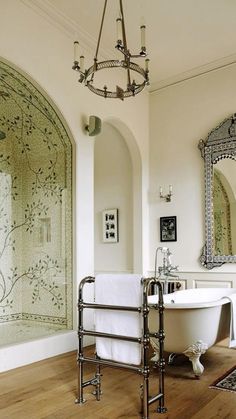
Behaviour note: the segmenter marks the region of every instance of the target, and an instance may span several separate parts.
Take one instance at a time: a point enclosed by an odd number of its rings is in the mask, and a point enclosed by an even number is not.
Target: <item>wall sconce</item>
[[[166,199],[164,200],[167,202],[171,202],[171,197],[173,194],[172,189],[172,185],[169,185],[169,193],[168,193],[165,195],[163,195],[163,190],[161,186],[160,189],[160,198]]]

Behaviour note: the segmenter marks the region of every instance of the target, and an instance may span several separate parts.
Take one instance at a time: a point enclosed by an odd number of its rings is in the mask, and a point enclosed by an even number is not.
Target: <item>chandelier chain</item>
[[[100,29],[98,39],[97,46],[94,59],[97,60],[97,57],[99,49],[101,37],[104,21],[106,10],[107,4],[107,0],[105,0],[103,12],[102,17]]]

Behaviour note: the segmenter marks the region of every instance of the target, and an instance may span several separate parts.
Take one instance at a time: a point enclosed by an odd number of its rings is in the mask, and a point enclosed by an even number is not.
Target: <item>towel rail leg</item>
[[[149,397],[149,373],[148,373],[144,375],[143,382],[143,406],[142,411],[143,415],[143,419],[149,419],[149,405],[148,401]]]
[[[95,389],[93,393],[95,396],[97,401],[100,401],[100,397],[102,393],[101,388],[101,375],[102,377],[101,370],[101,366],[100,364],[96,364],[96,368],[95,379]],[[97,354],[95,355],[96,359],[99,359],[97,355]]]
[[[163,395],[161,396],[159,400],[159,407],[157,408],[157,412],[160,413],[165,413],[167,410],[165,406],[164,405],[164,377],[165,369],[164,348],[164,340],[165,336],[164,331],[164,309],[163,296],[163,292],[162,287],[161,287],[158,282],[159,290],[159,359],[158,363],[159,369],[159,393]]]
[[[142,347],[143,357],[143,419],[148,419],[149,417],[149,405],[148,401],[149,397],[149,379],[150,371],[149,366],[148,351],[150,343],[149,330],[149,324],[148,319],[149,309],[147,300],[148,294],[148,285],[146,281],[144,281],[143,292],[143,309],[142,313],[143,321],[143,340],[142,344],[143,348]]]
[[[85,402],[85,400],[83,396],[83,377],[84,373],[83,356],[83,335],[79,334],[78,360],[77,359],[78,367],[78,393],[77,398],[74,403],[81,404]],[[83,308],[81,303],[83,302],[83,297],[82,286],[79,290],[78,307],[78,329],[80,332],[83,328]]]
[[[85,403],[86,400],[83,397],[83,367],[83,362],[79,361],[78,364],[78,395],[76,399],[75,398],[75,403],[77,404],[81,404]]]

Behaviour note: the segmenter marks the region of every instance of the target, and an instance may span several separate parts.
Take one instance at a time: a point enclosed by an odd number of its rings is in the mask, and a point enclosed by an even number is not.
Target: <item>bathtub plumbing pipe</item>
[[[155,270],[154,277],[157,279],[160,275],[160,268],[159,270],[160,266],[158,269],[159,274],[157,278],[157,258],[158,252],[159,250],[163,252],[162,253],[166,252],[168,248],[166,247],[157,247],[155,254]]]

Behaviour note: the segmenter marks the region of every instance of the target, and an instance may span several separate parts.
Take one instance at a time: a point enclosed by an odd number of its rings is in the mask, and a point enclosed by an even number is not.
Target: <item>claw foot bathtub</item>
[[[236,289],[224,288],[203,288],[201,289],[188,289],[164,295],[164,304],[165,308],[164,315],[164,325],[165,339],[164,344],[166,352],[177,354],[182,353],[186,355],[192,363],[193,369],[195,376],[199,378],[205,369],[200,361],[200,356],[209,348],[221,340],[229,336],[230,326],[230,300],[226,297],[236,293]],[[157,317],[155,310],[150,309],[150,321],[149,326],[151,331],[156,329]],[[148,297],[150,307],[158,301],[156,294]],[[156,339],[150,339],[155,352],[158,354],[158,345]]]

